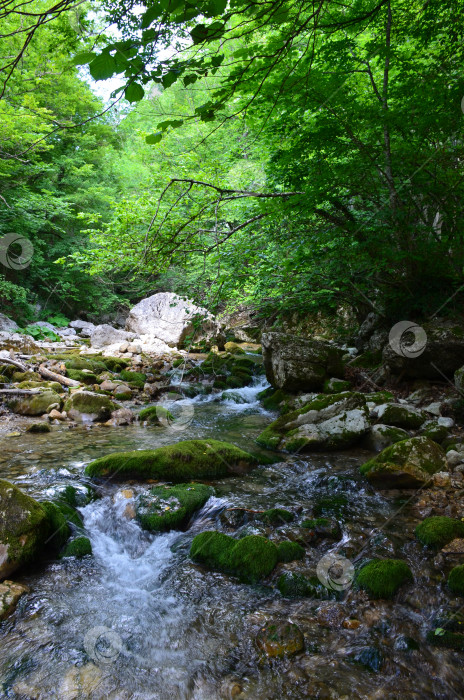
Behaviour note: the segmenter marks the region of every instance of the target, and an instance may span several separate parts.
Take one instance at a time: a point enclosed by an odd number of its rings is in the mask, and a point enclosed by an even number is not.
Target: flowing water
[[[93,549],[93,557],[48,562],[38,571],[15,578],[31,587],[14,614],[0,625],[0,698],[116,698],[213,700],[221,698],[271,699],[292,698],[455,698],[464,696],[460,654],[432,648],[423,640],[437,613],[452,610],[453,600],[439,583],[439,576],[412,536],[417,517],[412,505],[373,491],[359,475],[358,467],[368,453],[352,452],[288,458],[257,469],[247,476],[228,478],[215,483],[216,494],[194,518],[186,532],[149,534],[125,514],[139,486],[109,483],[101,487],[100,498],[80,509]],[[223,529],[225,508],[243,508],[249,511],[283,507],[304,515],[319,497],[337,495],[347,496],[340,515],[344,535],[337,549],[354,562],[373,555],[407,558],[416,581],[399,592],[393,601],[369,601],[365,595],[349,588],[339,595],[347,616],[362,622],[356,630],[321,625],[317,615],[321,600],[283,598],[274,585],[280,572],[297,568],[313,576],[321,557],[336,546],[332,541],[308,548],[306,561],[283,565],[266,585],[244,585],[233,578],[194,566],[187,555],[193,536],[205,529]],[[265,384],[261,381],[252,387],[176,402],[177,421],[170,427],[55,426],[47,435],[23,434],[3,441],[0,463],[0,477],[12,480],[33,496],[47,498],[65,484],[86,483],[83,473],[87,462],[113,451],[153,448],[192,437],[222,439],[256,452],[255,438],[274,417],[260,406],[256,396]],[[296,622],[305,635],[305,652],[289,659],[265,660],[258,654],[253,638],[267,620]],[[275,536],[251,518],[245,530]],[[293,532],[291,523],[279,532],[281,540]],[[358,661],[373,657],[370,669]]]

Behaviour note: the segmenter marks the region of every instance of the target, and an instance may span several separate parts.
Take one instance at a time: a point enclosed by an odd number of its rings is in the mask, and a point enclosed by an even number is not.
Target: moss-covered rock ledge
[[[418,487],[428,482],[433,474],[446,468],[446,455],[440,446],[430,439],[424,436],[420,436],[398,442],[384,450],[378,455],[361,466],[361,473],[366,476],[369,481],[376,486],[386,488],[413,488]]]
[[[111,454],[91,462],[86,469],[86,474],[93,477],[136,478],[142,479],[153,478],[177,483],[200,479],[213,479],[245,473],[258,464],[257,458],[252,455],[229,443],[209,439],[207,440],[189,440],[152,450],[144,450]]]

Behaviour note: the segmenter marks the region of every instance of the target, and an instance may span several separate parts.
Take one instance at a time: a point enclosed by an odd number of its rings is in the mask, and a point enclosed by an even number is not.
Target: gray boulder
[[[16,322],[4,315],[0,313],[0,332],[14,333],[19,327]]]
[[[181,347],[185,344],[187,336],[202,338],[213,338],[220,333],[220,325],[212,315],[205,309],[197,306],[190,301],[183,299],[176,294],[169,292],[163,292],[151,296],[139,302],[130,312],[126,322],[126,329],[140,337],[145,336],[161,340],[171,347]],[[201,319],[200,330],[195,328],[194,323],[196,319]]]
[[[135,333],[114,328],[107,324],[95,326],[90,337],[91,346],[97,349],[127,341],[131,341],[136,337]]]
[[[311,340],[284,333],[270,332],[262,334],[262,348],[267,379],[276,388],[292,392],[319,390],[323,388],[324,381],[331,377],[343,376],[343,350],[324,341],[316,340]]]

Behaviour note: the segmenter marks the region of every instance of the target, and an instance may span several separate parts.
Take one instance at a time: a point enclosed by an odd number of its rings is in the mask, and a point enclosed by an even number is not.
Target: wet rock
[[[190,483],[173,486],[166,485],[152,488],[148,493],[142,494],[137,498],[136,507],[136,517],[144,529],[155,531],[160,531],[184,528],[194,513],[200,509],[214,493],[214,489],[207,485]]]
[[[377,414],[378,419],[382,421],[382,423],[407,430],[410,429],[417,429],[423,424],[426,419],[425,414],[417,408],[410,406],[392,403],[384,405],[378,407]]]
[[[25,494],[12,484],[0,479],[0,579],[4,578],[23,566],[35,560],[40,554],[49,531],[48,515],[39,503]]]
[[[223,527],[230,530],[236,530],[245,525],[254,517],[253,513],[243,508],[229,508],[221,512],[220,517],[220,521]]]
[[[262,347],[267,380],[276,388],[291,392],[321,390],[323,386],[325,379],[331,376],[343,375],[343,350],[323,341],[311,340],[283,333],[270,332],[262,334]]]
[[[326,538],[335,540],[339,540],[341,538],[342,534],[340,525],[337,520],[330,518],[319,517],[321,518],[307,519],[302,522],[302,527],[313,532],[316,540],[321,540]]]
[[[342,623],[346,616],[346,612],[343,606],[338,603],[329,603],[318,608],[316,616],[318,622],[321,626],[333,629],[341,627]]]
[[[352,660],[356,663],[364,666],[367,670],[375,672],[379,672],[381,668],[383,659],[381,654],[379,650],[375,647],[366,647],[361,650],[357,652],[353,655]]]
[[[256,638],[256,642],[257,648],[267,656],[271,658],[289,656],[294,655],[304,650],[304,638],[300,629],[294,624],[288,622],[270,622],[260,630]]]
[[[60,555],[60,558],[67,558],[72,557],[81,558],[84,556],[92,554],[92,548],[90,540],[84,536],[79,536],[69,541]]]
[[[428,482],[433,474],[446,469],[446,457],[442,449],[434,442],[426,437],[417,437],[399,442],[385,449],[378,455],[361,466],[360,471],[373,484],[381,488],[415,488]]]
[[[25,593],[29,592],[28,587],[5,579],[0,585],[0,620],[4,619],[14,611],[19,600]]]
[[[462,538],[456,538],[454,539],[442,548],[440,553],[448,565],[451,564],[455,564],[456,565],[464,563],[464,537]]]
[[[49,406],[54,403],[61,405],[61,397],[56,393],[50,390],[46,390],[30,396],[16,398],[9,401],[9,406],[14,413],[27,416],[36,416],[46,414]]]
[[[409,438],[410,436],[407,431],[400,428],[382,424],[377,424],[372,426],[369,432],[364,439],[362,444],[363,448],[378,452],[395,443]]]
[[[282,416],[275,421],[258,436],[257,440],[259,444],[272,449],[283,449],[302,452],[325,449],[341,449],[357,442],[366,434],[369,429],[368,414],[364,395],[356,392],[345,392],[340,394],[330,395],[319,395],[301,408]]]
[[[308,578],[301,573],[287,572],[280,576],[277,583],[277,588],[284,597],[306,597],[318,599],[327,599],[329,595],[328,591],[319,580],[317,577]]]
[[[130,409],[126,408],[121,408],[112,412],[110,421],[108,422],[112,425],[118,426],[129,425],[135,420],[135,415]]]
[[[92,698],[101,685],[103,673],[101,669],[93,664],[89,663],[81,667],[73,667],[68,671],[61,684],[59,691],[59,696],[61,700],[78,700],[81,698]]]
[[[87,391],[77,391],[68,398],[65,404],[64,408],[71,419],[76,421],[83,422],[89,421],[96,422],[102,422],[111,418],[111,413],[121,407],[111,401],[108,396],[94,393]]]
[[[297,560],[303,559],[305,555],[305,551],[303,547],[297,543],[292,541],[285,541],[277,544],[278,556],[278,560],[281,562],[289,562]]]
[[[61,412],[55,409],[53,409],[48,413],[48,417],[50,421],[55,420],[61,421],[65,421],[67,417],[67,415],[65,412]]]
[[[174,416],[170,412],[165,406],[158,404],[159,405],[152,406],[142,409],[138,415],[139,421],[146,422],[151,424],[160,425],[165,425],[175,420]]]
[[[275,527],[281,526],[290,522],[294,520],[294,515],[290,511],[280,508],[273,508],[263,512],[259,515],[259,519],[265,523],[271,525]]]
[[[413,580],[412,572],[406,562],[402,560],[392,559],[387,559],[381,560],[377,559],[365,564],[357,573],[355,579],[356,585],[366,591],[371,598],[391,598],[402,584]]]
[[[360,620],[349,618],[351,619],[345,619],[342,624],[343,628],[349,630],[355,630],[359,628],[361,624]]]
[[[257,458],[231,444],[213,440],[188,440],[154,450],[141,450],[130,452],[114,453],[96,460],[87,466],[86,473],[90,476],[116,476],[121,479],[129,477],[134,478],[150,478],[165,479],[175,483],[184,482],[194,479],[212,479],[232,475],[243,474],[258,464]]]

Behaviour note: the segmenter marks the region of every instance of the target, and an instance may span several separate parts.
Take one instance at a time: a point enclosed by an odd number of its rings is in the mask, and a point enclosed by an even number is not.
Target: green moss
[[[464,522],[444,516],[433,516],[423,520],[415,529],[415,535],[422,544],[433,548],[440,549],[450,542],[455,538],[464,537]]]
[[[413,410],[405,406],[398,404],[388,404],[381,416],[381,419],[384,424],[390,425],[409,430],[410,429],[414,430],[419,428],[425,420],[425,416],[421,411]]]
[[[67,521],[71,523],[79,528],[83,528],[83,520],[80,514],[75,508],[64,501],[60,500],[55,501],[57,506]]]
[[[150,423],[159,424],[163,421],[173,421],[174,417],[166,408],[161,405],[157,405],[155,406],[151,406],[141,410],[139,414],[139,419],[142,421],[146,421]],[[119,394],[117,398],[120,398]]]
[[[130,364],[130,360],[126,360],[121,358],[109,357],[102,357],[101,361],[106,367],[110,371],[115,373],[120,372],[126,368]]]
[[[313,519],[304,520],[301,525],[303,528],[313,530],[315,534],[321,537],[328,537],[332,539],[340,539],[341,535],[341,529],[339,524],[336,520],[322,517]]]
[[[12,381],[15,383],[19,383],[27,381],[36,381],[40,382],[42,378],[38,373],[30,371],[23,372],[19,372],[15,371],[12,376]]]
[[[448,585],[451,591],[457,595],[464,596],[464,565],[460,565],[453,568],[450,573],[448,579]]]
[[[284,509],[277,508],[273,508],[263,512],[260,516],[261,520],[266,523],[274,526],[278,526],[290,522],[294,519],[294,515],[291,512]]]
[[[0,544],[5,547],[0,560],[0,578],[7,576],[12,571],[32,561],[38,557],[49,534],[50,530],[48,515],[40,503],[30,497],[8,481],[0,480]]]
[[[323,389],[324,393],[336,393],[340,392],[349,391],[351,387],[351,385],[349,381],[337,379],[335,378],[331,378],[324,381]]]
[[[89,370],[97,374],[106,370],[107,368],[106,364],[101,360],[86,358],[79,356],[75,356],[68,359],[66,359],[64,363],[67,370]]]
[[[61,554],[60,553],[60,558],[76,557],[80,558],[86,555],[92,555],[92,548],[90,540],[84,536],[80,536],[68,542]]]
[[[49,405],[56,403],[60,406],[61,404],[61,399],[59,395],[52,391],[46,390],[34,395],[12,399],[9,403],[10,408],[17,414],[29,416],[36,416],[45,414]]]
[[[49,424],[45,422],[37,422],[39,423],[34,423],[28,426],[27,431],[27,432],[34,433],[48,433],[52,430],[51,429]]]
[[[421,435],[425,436],[438,443],[442,443],[448,436],[449,432],[448,428],[435,422],[427,426],[421,431]]]
[[[366,401],[374,403],[377,405],[388,403],[395,400],[395,396],[390,392],[386,391],[377,391],[379,392],[374,392],[366,394]]]
[[[95,373],[81,370],[68,369],[67,372],[69,378],[80,382],[87,385],[92,385],[97,383],[97,377]]]
[[[289,572],[281,575],[278,580],[277,585],[279,592],[285,597],[307,597],[323,599],[328,597],[328,591],[317,578],[308,579],[303,574]]]
[[[302,546],[295,542],[289,541],[284,541],[277,545],[278,560],[281,562],[290,562],[296,560],[303,559],[305,555],[305,550]]]
[[[119,375],[121,379],[127,382],[136,388],[143,389],[146,379],[146,374],[127,370],[122,370]]]
[[[63,391],[62,385],[57,382],[37,381],[27,381],[21,382],[18,386],[18,388],[23,389],[34,389],[38,388],[44,390],[48,389],[53,391],[59,393]]]
[[[267,427],[258,437],[256,441],[260,445],[268,449],[277,449],[283,437],[278,433],[274,431],[272,425]]]
[[[355,580],[357,586],[363,589],[373,598],[391,598],[402,584],[413,580],[412,573],[407,563],[403,560],[389,559],[381,560],[377,559],[370,562],[363,566],[357,574]]]
[[[242,378],[238,376],[231,375],[226,378],[226,386],[230,388],[241,388],[247,385],[247,380]]]
[[[199,510],[214,493],[214,488],[202,484],[191,483],[172,486],[161,486],[152,488],[148,494],[144,494],[139,497],[136,508],[137,519],[145,530],[159,531],[185,527],[195,511]]]
[[[60,509],[54,502],[44,501],[41,505],[47,514],[49,527],[49,531],[47,539],[47,546],[51,547],[53,550],[58,551],[64,544],[67,540],[70,534],[70,529],[66,518]]]
[[[121,407],[107,396],[103,394],[86,391],[79,391],[72,394],[65,403],[64,408],[67,412],[74,410],[80,414],[94,416],[96,421],[101,421],[108,420],[111,416],[111,412]]]
[[[382,359],[382,350],[376,350],[374,351],[367,351],[356,357],[354,361],[350,363],[352,367],[358,367],[368,369],[374,369],[380,366]]]
[[[242,580],[249,582],[256,582],[271,573],[278,561],[277,547],[267,539],[258,535],[249,535],[237,541],[233,538],[218,532],[206,532],[196,536],[192,543],[190,555],[194,561],[198,561],[216,569],[236,575]]]
[[[145,450],[110,454],[89,464],[86,469],[86,473],[90,476],[117,476],[121,478],[152,478],[163,479],[173,482],[184,482],[201,478],[221,478],[228,475],[240,474],[257,465],[258,459],[231,444],[213,440],[190,440],[152,450]]]

